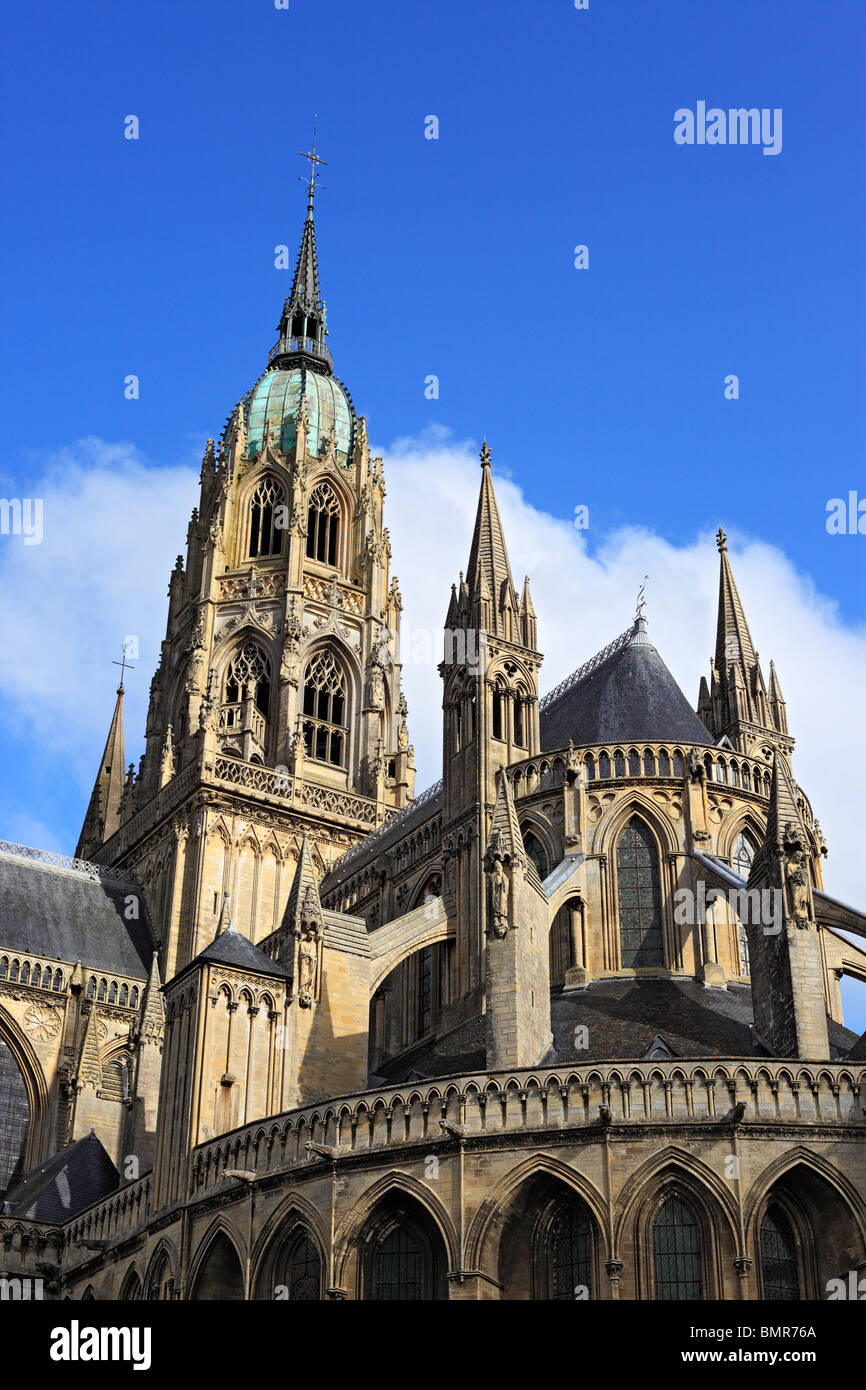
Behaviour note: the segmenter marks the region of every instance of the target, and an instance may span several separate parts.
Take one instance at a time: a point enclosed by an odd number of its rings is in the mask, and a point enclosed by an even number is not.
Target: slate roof
[[[227,929],[221,932],[208,947],[201,951],[196,959],[225,964],[236,968],[285,979],[290,973],[272,960],[231,924]]]
[[[752,1031],[752,1007],[750,986],[729,984],[726,990],[708,988],[696,980],[630,977],[594,981],[584,989],[552,992],[551,1017],[554,1045],[544,1064],[639,1060],[645,1057],[659,1035],[676,1056],[685,1059],[745,1058],[769,1055]],[[412,1069],[427,1077],[441,1077],[460,1072],[486,1069],[481,1019],[473,1019],[445,1037],[415,1049],[394,1061],[378,1064],[378,1070],[391,1085],[407,1079]],[[843,1058],[857,1042],[857,1035],[827,1017],[832,1057]],[[587,1027],[587,1048],[575,1048],[575,1024]]]
[[[660,740],[674,744],[703,744],[712,746],[714,742],[646,634],[643,619],[611,646],[608,655],[593,660],[540,703],[540,731],[542,751],[563,748],[571,738],[577,746],[602,743],[621,744],[629,741]]]
[[[0,852],[0,947],[46,956],[73,964],[80,960],[85,966],[146,980],[155,946],[142,891],[133,883],[98,867],[58,857],[35,858],[41,851],[5,851]],[[131,893],[138,896],[140,904],[138,920],[125,917],[126,900]]]
[[[119,1187],[119,1172],[93,1130],[89,1134],[64,1148],[26,1175],[5,1197],[3,1214],[48,1222],[62,1222],[70,1219],[83,1209],[107,1196]]]

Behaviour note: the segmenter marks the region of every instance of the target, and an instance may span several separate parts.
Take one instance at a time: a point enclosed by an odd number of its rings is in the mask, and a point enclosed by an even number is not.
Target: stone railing
[[[252,1170],[261,1176],[308,1163],[307,1141],[332,1147],[339,1158],[443,1140],[440,1119],[459,1125],[468,1140],[508,1132],[601,1129],[600,1107],[608,1107],[612,1129],[667,1123],[721,1125],[737,1102],[745,1103],[743,1127],[778,1123],[858,1127],[866,1138],[866,1112],[863,1108],[866,1065],[749,1059],[744,1061],[643,1061],[464,1075],[418,1084],[408,1083],[327,1101],[247,1125],[197,1147],[191,1172],[194,1197],[224,1186],[224,1168]]]
[[[231,756],[217,756],[214,765],[214,774],[216,779],[233,787],[239,787],[271,796],[284,798],[290,801],[294,785],[294,779],[285,772],[280,772],[255,763],[250,763]]]
[[[569,756],[576,761],[577,769],[585,786],[612,780],[634,779],[682,781],[688,767],[689,756],[694,747],[701,761],[708,787],[743,791],[763,797],[769,797],[771,770],[767,763],[729,751],[697,745],[676,746],[655,741],[623,744],[600,744],[581,747],[570,752],[567,748],[534,755],[510,766],[506,772],[516,799],[560,787],[566,779]]]
[[[105,1241],[113,1244],[136,1232],[146,1223],[151,1211],[152,1174],[148,1173],[143,1177],[119,1189],[115,1193],[81,1212],[63,1229],[66,1263],[79,1263],[93,1256],[83,1241]],[[76,1258],[76,1246],[80,1251]]]
[[[130,879],[126,873],[89,861],[64,855],[60,853],[33,848],[4,840],[0,840],[0,853],[15,855],[48,865],[65,869],[78,873],[95,881],[103,881],[130,884]]]
[[[335,579],[328,580],[317,576],[306,574],[303,579],[303,587],[305,597],[360,616],[364,612],[365,596],[363,591],[341,583]]]

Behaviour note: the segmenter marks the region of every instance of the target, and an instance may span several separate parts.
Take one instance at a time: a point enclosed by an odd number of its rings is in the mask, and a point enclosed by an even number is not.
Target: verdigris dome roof
[[[302,392],[306,394],[306,405],[309,421],[307,452],[318,457],[323,441],[329,437],[334,439],[337,457],[344,463],[352,449],[354,414],[347,392],[335,378],[312,370],[302,362],[269,370],[247,396],[245,406],[248,457],[255,458],[262,450],[266,423],[269,428],[269,438],[282,453],[294,448],[297,434],[297,422]]]

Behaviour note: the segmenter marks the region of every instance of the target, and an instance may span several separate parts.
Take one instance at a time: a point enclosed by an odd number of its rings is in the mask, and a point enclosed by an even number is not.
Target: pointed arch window
[[[763,1295],[766,1300],[800,1300],[801,1294],[796,1244],[793,1228],[787,1214],[777,1202],[767,1208],[760,1229],[760,1248]]]
[[[258,484],[251,500],[250,515],[249,558],[256,558],[281,554],[282,542],[286,511],[285,493],[281,485],[270,476],[264,476]]]
[[[556,1208],[549,1230],[548,1245],[549,1275],[549,1296],[552,1301],[573,1301],[578,1298],[586,1299],[591,1291],[593,1244],[592,1229],[588,1215],[582,1203],[568,1198]]]
[[[308,557],[333,566],[338,566],[340,519],[340,504],[334,492],[327,482],[322,482],[316,486],[311,494],[308,507],[307,522],[306,553]]]
[[[230,706],[241,705],[250,697],[263,716],[267,717],[270,697],[271,675],[271,662],[256,642],[251,641],[246,643],[230,662],[225,678],[225,705]],[[227,723],[227,727],[232,727],[231,723]]]
[[[678,1194],[672,1193],[664,1202],[653,1221],[652,1236],[655,1299],[665,1301],[690,1301],[703,1299],[703,1282],[700,1225],[690,1204]]]
[[[741,831],[734,841],[731,852],[731,863],[735,871],[747,880],[752,866],[757,846],[752,838],[745,831]]]
[[[617,844],[616,856],[622,968],[633,969],[663,966],[662,923],[662,910],[658,853],[649,827],[637,816],[633,816],[622,832]]]
[[[405,1224],[395,1225],[380,1242],[374,1258],[373,1299],[379,1301],[422,1301],[425,1297],[425,1263],[423,1250],[414,1232]]]
[[[317,1248],[307,1235],[303,1235],[295,1244],[290,1255],[288,1272],[289,1296],[291,1301],[318,1301],[321,1296],[321,1262]]]
[[[339,767],[346,767],[347,741],[346,679],[342,668],[330,650],[326,648],[318,652],[308,664],[304,674],[303,705],[303,732],[305,755],[310,758]]]
[[[27,1140],[31,1115],[26,1083],[11,1049],[0,1038],[0,1196],[10,1189],[25,1170]]]
[[[522,831],[522,835],[525,851],[535,866],[542,883],[550,873],[547,854],[541,842],[535,834],[528,830]]]

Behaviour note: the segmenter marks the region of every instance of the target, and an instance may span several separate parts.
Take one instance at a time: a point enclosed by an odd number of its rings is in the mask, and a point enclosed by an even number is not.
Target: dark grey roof
[[[3,1214],[50,1222],[64,1222],[88,1206],[112,1193],[119,1185],[119,1172],[93,1130],[88,1135],[66,1147],[34,1169],[6,1194]]]
[[[577,746],[604,743],[617,744],[643,740],[661,740],[674,744],[714,744],[712,738],[682,692],[655,647],[648,640],[643,629],[637,626],[593,661],[540,703],[540,735],[542,751],[563,748],[571,738]]]
[[[225,964],[238,968],[285,979],[290,973],[282,966],[273,961],[246,937],[231,926],[219,934],[210,945],[200,952],[196,959]]]
[[[658,1036],[677,1057],[685,1059],[744,1058],[768,1055],[751,1027],[753,1017],[750,986],[731,984],[725,989],[708,988],[695,979],[625,977],[593,981],[584,989],[553,991],[551,1001],[551,1017],[554,1045],[544,1064],[644,1060]],[[429,1041],[392,1062],[380,1062],[376,1068],[391,1084],[405,1080],[413,1068],[428,1077],[440,1077],[464,1071],[485,1069],[483,1018],[468,1021],[443,1038]],[[828,1017],[828,1034],[833,1059],[845,1058],[856,1041],[856,1035]],[[586,1047],[575,1047],[575,1023],[586,1025]]]
[[[58,856],[30,857],[43,852],[0,851],[0,947],[46,956],[146,980],[155,946],[142,891],[118,874]],[[133,893],[139,900],[137,919],[126,917],[127,899]]]

